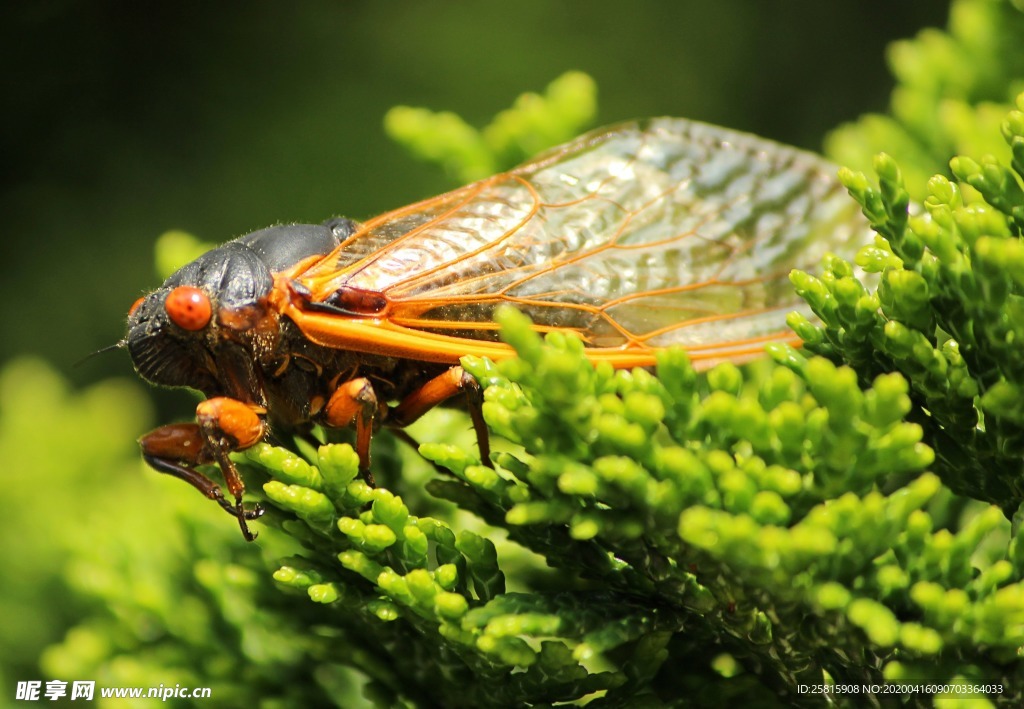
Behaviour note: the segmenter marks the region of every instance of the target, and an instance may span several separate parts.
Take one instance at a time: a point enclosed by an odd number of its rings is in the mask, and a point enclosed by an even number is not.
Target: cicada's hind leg
[[[389,425],[400,427],[408,426],[432,408],[453,397],[463,393],[466,397],[468,410],[477,439],[478,447],[483,464],[491,467],[488,429],[484,421],[482,411],[483,394],[476,380],[459,366],[454,366],[430,380],[404,398],[398,405],[391,409]]]
[[[265,433],[265,425],[253,408],[241,402],[223,397],[217,397],[200,403],[197,408],[197,424],[174,424],[161,427],[143,436],[139,441],[145,461],[156,471],[174,476],[190,484],[237,519],[244,537],[250,542],[258,536],[249,530],[247,522],[258,518],[265,512],[258,504],[251,509],[245,509],[242,500],[245,488],[239,472],[229,456],[230,451],[245,449],[262,440]],[[219,485],[192,466],[214,462],[219,465],[229,492],[234,499],[234,505],[226,499]]]

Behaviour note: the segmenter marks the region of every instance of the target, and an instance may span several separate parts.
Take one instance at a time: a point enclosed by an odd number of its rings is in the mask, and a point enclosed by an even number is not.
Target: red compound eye
[[[131,306],[128,312],[129,317],[134,313],[143,302],[145,299],[145,295],[135,300]]]
[[[164,305],[166,312],[173,323],[184,330],[193,331],[201,330],[210,322],[212,315],[212,305],[207,295],[197,288],[190,286],[178,286],[167,295]]]

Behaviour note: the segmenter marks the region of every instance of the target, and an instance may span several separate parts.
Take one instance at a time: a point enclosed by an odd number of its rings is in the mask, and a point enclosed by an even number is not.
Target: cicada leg
[[[408,395],[387,412],[387,426],[395,428],[405,428],[435,406],[459,394],[466,394],[468,401],[468,408],[477,438],[481,458],[485,465],[491,466],[488,432],[482,415],[482,393],[476,380],[456,365],[430,380]],[[326,424],[333,427],[356,426],[356,450],[361,472],[370,485],[374,484],[370,466],[370,445],[376,422],[382,417],[384,404],[379,401],[369,379],[357,378],[343,383],[333,393],[324,408],[323,413]]]
[[[161,427],[143,436],[139,442],[145,459],[150,466],[159,472],[171,475],[187,482],[238,520],[242,532],[247,541],[253,541],[257,535],[249,530],[247,521],[259,518],[265,511],[257,504],[251,509],[245,509],[242,502],[245,487],[239,472],[229,456],[230,451],[248,448],[262,440],[265,433],[265,424],[253,408],[241,402],[224,397],[216,397],[200,403],[197,407],[197,424],[174,424]],[[229,492],[234,499],[234,505],[227,501],[219,485],[192,466],[212,462],[218,463]]]
[[[390,425],[398,427],[408,426],[432,408],[457,395],[464,394],[467,400],[467,406],[477,439],[479,452],[484,465],[491,466],[488,430],[484,421],[482,411],[483,396],[479,383],[460,366],[454,366],[430,380],[408,395],[390,411]]]
[[[342,383],[332,394],[324,408],[323,414],[326,425],[334,427],[354,426],[356,431],[355,449],[359,460],[360,471],[369,485],[375,485],[370,466],[370,447],[375,421],[380,412],[380,405],[371,381],[363,376]]]

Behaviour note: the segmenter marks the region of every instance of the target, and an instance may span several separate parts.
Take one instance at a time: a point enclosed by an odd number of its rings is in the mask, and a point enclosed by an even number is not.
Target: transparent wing
[[[850,257],[867,238],[868,227],[834,176],[835,167],[814,155],[745,134],[682,119],[655,119],[594,131],[508,172],[371,220],[336,250],[300,276],[313,301],[352,303],[351,313],[359,315],[360,294],[378,294],[376,313],[397,327],[478,340],[495,340],[493,310],[507,302],[526,312],[540,329],[573,330],[591,347],[646,351],[671,345],[727,355],[738,344],[793,337],[784,324],[787,311],[806,309],[787,281],[792,268],[814,269],[827,251]]]

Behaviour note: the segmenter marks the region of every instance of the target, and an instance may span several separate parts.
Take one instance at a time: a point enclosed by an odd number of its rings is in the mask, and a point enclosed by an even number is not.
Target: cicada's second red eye
[[[133,302],[131,306],[128,311],[128,315],[129,317],[134,314],[134,313],[145,300],[145,296],[141,296]]]
[[[207,295],[198,288],[191,286],[177,286],[167,296],[164,303],[165,310],[173,323],[184,330],[193,331],[201,330],[210,322],[212,315],[212,305]]]

